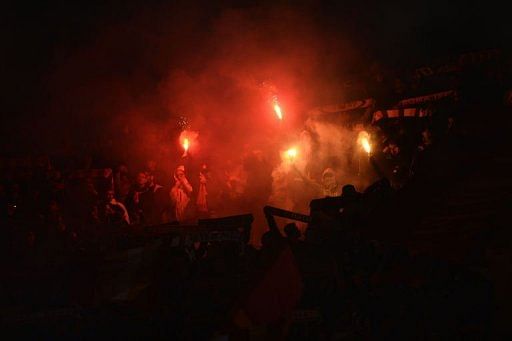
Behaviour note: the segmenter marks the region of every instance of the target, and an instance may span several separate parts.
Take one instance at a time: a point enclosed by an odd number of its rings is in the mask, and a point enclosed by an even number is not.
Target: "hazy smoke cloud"
[[[41,138],[51,146],[60,148],[65,140],[69,150],[79,147],[86,153],[103,153],[107,159],[127,162],[132,169],[140,167],[149,159],[155,159],[170,177],[183,152],[178,139],[185,119],[188,129],[200,133],[190,149],[190,157],[199,162],[205,162],[222,177],[249,156],[258,155],[256,164],[267,165],[274,178],[290,177],[289,172],[280,168],[280,152],[290,144],[301,144],[302,161],[322,159],[338,171],[342,181],[352,138],[351,133],[320,123],[309,124],[310,142],[301,140],[307,110],[313,106],[343,101],[346,97],[343,88],[344,76],[362,60],[340,29],[328,26],[315,16],[310,5],[292,8],[285,5],[264,5],[245,8],[222,9],[188,5],[169,5],[143,10],[111,23],[105,22],[100,25],[90,42],[72,51],[57,49],[53,71],[48,74],[49,100],[46,119],[54,122],[54,131]],[[264,196],[264,186],[258,186],[256,170],[244,170],[249,173],[246,187]],[[276,119],[271,103],[276,95],[285,115],[281,123]],[[274,199],[278,197],[279,181],[274,181]],[[298,164],[303,172],[305,164]]]
[[[62,128],[78,130],[75,139],[82,141],[93,136],[101,141],[110,138],[123,149],[128,147],[133,150],[132,157],[145,158],[148,150],[171,153],[176,147],[163,147],[158,144],[177,143],[171,139],[178,131],[176,121],[180,115],[189,118],[191,128],[200,132],[202,151],[213,150],[222,155],[239,153],[243,146],[271,142],[275,134],[283,134],[284,129],[278,130],[269,102],[269,83],[277,93],[284,110],[287,130],[302,123],[304,111],[310,106],[341,99],[343,95],[340,78],[355,58],[355,54],[342,34],[332,35],[308,12],[309,8],[291,8],[281,5],[218,10],[216,15],[207,17],[200,6],[170,6],[142,11],[121,22],[105,23],[100,27],[91,43],[73,51],[60,51],[56,56],[55,68],[48,76],[52,92],[49,113]]]
[[[362,167],[367,167],[367,155],[358,142],[359,129],[352,127],[310,118],[306,122],[301,133],[297,134],[296,141],[293,145],[298,151],[297,159],[291,160],[283,150],[281,161],[274,169],[272,173],[273,181],[272,193],[269,199],[271,204],[287,209],[307,212],[308,207],[304,205],[314,198],[322,198],[321,179],[324,169],[331,168],[336,172],[336,181],[340,187],[346,184],[351,183],[361,190],[372,180]]]

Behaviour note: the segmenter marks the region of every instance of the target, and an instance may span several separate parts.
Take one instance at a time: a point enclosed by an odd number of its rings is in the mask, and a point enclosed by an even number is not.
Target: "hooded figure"
[[[337,182],[336,177],[335,171],[331,168],[326,168],[323,173],[322,176],[322,191],[324,196],[327,197],[333,197],[340,196],[341,192],[340,187]]]
[[[323,171],[322,176],[321,182],[316,181],[311,179],[307,177],[301,172],[293,165],[291,166],[307,185],[312,186],[318,194],[320,194],[324,197],[335,197],[341,195],[341,188],[337,182],[336,177],[335,171],[331,168],[327,168]]]
[[[209,212],[207,196],[208,196],[207,188],[206,187],[208,179],[207,176],[208,174],[206,165],[203,165],[201,170],[199,174],[199,188],[196,202],[197,208],[199,215],[203,217],[207,217]]]
[[[185,168],[182,164],[176,168],[174,175],[175,183],[171,190],[170,195],[174,208],[176,220],[180,222],[186,220],[186,214],[188,206],[190,201],[190,197],[193,191],[192,187],[187,179],[185,175]]]

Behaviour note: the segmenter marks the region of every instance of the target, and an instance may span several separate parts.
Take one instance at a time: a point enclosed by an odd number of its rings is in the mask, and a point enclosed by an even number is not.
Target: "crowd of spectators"
[[[375,150],[370,158],[382,178],[360,193],[351,184],[339,184],[338,195],[311,203],[311,221],[305,234],[293,223],[288,223],[281,232],[272,228],[261,237],[261,250],[248,246],[242,251],[236,248],[218,248],[200,243],[180,251],[165,249],[151,277],[152,305],[169,309],[164,313],[157,311],[158,320],[143,328],[145,335],[162,334],[185,338],[185,334],[200,338],[226,333],[241,333],[222,309],[233,308],[241,288],[249,290],[259,283],[270,268],[281,262],[288,268],[296,266],[300,275],[300,285],[285,272],[286,278],[278,275],[267,282],[286,286],[285,293],[300,288],[296,309],[315,312],[315,317],[302,324],[286,316],[267,322],[265,334],[270,337],[282,333],[293,339],[334,337],[413,338],[463,337],[471,333],[486,335],[493,292],[488,283],[476,274],[466,269],[411,255],[405,247],[383,242],[367,231],[374,231],[377,223],[386,226],[400,191],[422,166],[432,147],[454,137],[454,116],[449,114],[440,122],[430,120],[407,122],[401,120],[374,127],[373,135]],[[214,216],[215,200],[240,204],[241,198],[233,178],[225,179],[220,189],[214,186],[216,181],[203,164],[195,174],[187,174],[186,166],[178,165],[169,177],[151,159],[141,171],[132,174],[125,163],[112,168],[93,169],[89,166],[71,170],[57,169],[46,156],[34,160],[31,170],[24,173],[6,163],[3,168],[0,186],[2,261],[12,270],[70,263],[79,259],[77,255],[108,232],[128,231],[131,226],[152,226],[164,223],[187,223]],[[254,311],[269,309],[264,294],[259,307],[245,307]],[[123,319],[119,326],[128,336],[132,329],[125,327]],[[194,320],[193,315],[210,316],[211,320]],[[284,250],[291,250],[292,259],[283,259]],[[63,305],[69,299],[56,294]],[[264,204],[258,197],[249,200]],[[208,287],[213,278],[219,281]],[[278,290],[271,285],[266,290]]]

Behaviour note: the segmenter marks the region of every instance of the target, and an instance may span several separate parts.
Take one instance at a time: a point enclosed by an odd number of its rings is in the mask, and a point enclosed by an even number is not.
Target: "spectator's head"
[[[148,181],[147,176],[145,172],[140,172],[137,174],[136,183],[139,188],[143,188],[147,185]]]
[[[287,238],[290,240],[298,240],[300,237],[300,232],[296,224],[294,223],[289,223],[285,225],[284,230],[285,233]]]
[[[346,184],[348,185],[344,185],[342,189],[342,197],[347,198],[352,198],[356,197],[358,193],[355,188],[352,184]]]
[[[153,173],[149,171],[146,171],[145,173],[147,181],[147,184],[145,184],[149,187],[153,187],[155,184],[155,178]]]
[[[322,183],[325,188],[332,189],[336,187],[336,179],[334,170],[330,168],[326,168],[323,173],[322,176]]]
[[[107,202],[110,202],[115,199],[115,192],[112,190],[108,190],[106,193],[106,198]]]
[[[185,167],[182,165],[181,165],[177,167],[175,173],[175,177],[179,180],[183,179],[185,176]]]

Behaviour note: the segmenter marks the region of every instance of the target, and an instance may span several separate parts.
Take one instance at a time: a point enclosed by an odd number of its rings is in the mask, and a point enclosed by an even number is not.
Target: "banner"
[[[323,114],[336,113],[346,112],[351,110],[360,109],[365,109],[371,107],[375,104],[375,100],[372,98],[368,98],[363,100],[358,100],[339,104],[335,104],[327,105],[315,108],[309,111],[309,116],[318,116]]]
[[[415,97],[402,100],[395,106],[398,108],[403,108],[403,107],[416,105],[424,103],[429,102],[437,101],[442,99],[451,97],[456,98],[458,94],[457,91],[453,90],[447,90],[449,91],[445,91],[431,94],[423,96]]]
[[[191,246],[194,242],[204,242],[208,243],[217,242],[224,242],[229,241],[233,242],[242,243],[247,239],[244,233],[236,230],[228,231],[229,230],[219,231],[203,231],[205,230],[194,233],[176,235],[171,236],[171,247],[187,247]]]
[[[229,241],[244,244],[248,242],[250,237],[252,222],[254,219],[251,213],[244,215],[231,216],[220,218],[199,220],[198,225],[186,225],[164,224],[145,227],[142,233],[142,237],[169,237],[171,242],[171,247],[178,247],[189,246],[196,242],[222,242]]]
[[[290,219],[307,223],[309,223],[311,220],[309,216],[294,212],[270,206],[265,206],[263,210],[264,210],[264,214],[267,221],[268,226],[270,230],[276,232],[280,234],[278,226],[274,216],[276,216]]]
[[[302,222],[309,223],[311,220],[310,216],[299,213],[294,212],[270,206],[265,206],[264,208],[264,212],[265,214],[269,214],[275,216],[286,218]]]
[[[431,112],[427,110],[418,108],[406,108],[402,109],[396,109],[384,110],[376,111],[373,115],[372,124],[373,124],[383,119],[410,118],[421,118],[431,116]]]

